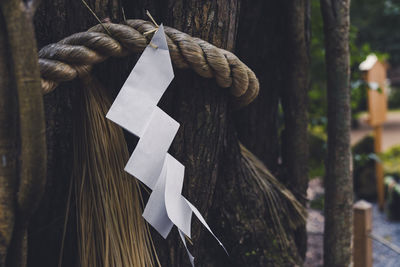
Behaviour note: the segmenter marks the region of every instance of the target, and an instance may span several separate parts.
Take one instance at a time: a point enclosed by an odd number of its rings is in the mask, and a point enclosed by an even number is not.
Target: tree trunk
[[[29,222],[41,199],[46,181],[46,149],[43,102],[35,36],[33,22],[33,15],[38,1],[4,0],[0,4],[2,27],[0,31],[3,49],[2,62],[9,63],[0,74],[2,96],[6,97],[1,101],[11,101],[7,103],[2,102],[4,110],[2,115],[9,115],[8,119],[3,117],[4,127],[10,126],[8,130],[2,131],[2,149],[7,148],[3,151],[2,182],[8,192],[1,195],[2,202],[8,202],[9,206],[5,210],[5,214],[10,216],[8,221],[1,221],[6,224],[0,226],[9,232],[4,237],[1,249],[2,253],[0,261],[4,263],[3,249],[7,249],[6,262],[7,266],[26,266],[27,250],[27,234]],[[9,134],[14,134],[13,138]]]
[[[1,158],[0,171],[0,227],[0,267],[5,265],[7,253],[11,240],[15,221],[15,194],[17,186],[17,152],[17,97],[10,77],[10,72],[8,68],[10,62],[6,52],[8,47],[4,19],[2,13],[0,13],[0,126],[0,154]]]
[[[177,71],[175,80],[168,90],[162,105],[182,125],[173,145],[173,152],[186,168],[186,187],[183,192],[207,217],[214,230],[219,234],[230,251],[230,258],[225,257],[222,250],[196,223],[193,232],[195,243],[193,250],[201,266],[239,266],[244,264],[256,266],[273,265],[290,265],[299,260],[296,249],[283,250],[280,246],[274,246],[272,240],[278,243],[273,233],[268,231],[268,213],[265,206],[254,197],[259,189],[249,181],[247,170],[243,165],[233,122],[230,116],[227,94],[215,85],[215,81],[208,81],[198,77],[190,71]],[[215,44],[220,47],[231,50],[235,47],[237,24],[239,13],[239,1],[202,1],[170,1],[160,6],[154,6],[152,1],[148,1],[142,6],[132,2],[136,9],[130,8],[129,1],[125,1],[128,17],[141,17],[141,14],[129,13],[129,10],[141,10],[148,9],[168,25]],[[184,263],[188,264],[185,252],[177,243],[177,236],[172,236],[168,243],[170,249],[164,248],[167,254],[159,253],[165,266],[180,266]],[[256,210],[250,209],[255,205],[260,207]],[[273,256],[277,252],[281,257]],[[163,243],[160,239],[156,243]]]
[[[227,90],[219,88],[214,81],[200,78],[191,70],[176,70],[174,80],[160,103],[161,108],[182,124],[169,152],[186,166],[184,194],[199,209],[230,252],[230,257],[226,256],[223,251],[198,222],[194,223],[192,233],[194,245],[191,249],[199,266],[291,266],[302,263],[291,234],[294,228],[284,214],[271,214],[271,203],[264,202],[264,191],[254,178],[253,170],[241,153]],[[29,228],[29,240],[28,261],[31,266],[54,266],[58,264],[72,162],[72,121],[79,118],[74,117],[72,111],[76,98],[77,81],[63,84],[45,98],[48,153],[48,179],[45,196]],[[121,22],[121,3],[128,18],[144,18],[144,10],[148,8],[156,20],[226,49],[234,50],[239,20],[240,0],[182,1],[139,1],[95,0],[87,2],[100,18],[108,17],[114,22]],[[59,40],[73,33],[85,30],[97,22],[80,1],[45,0],[39,8],[35,20],[39,47]],[[133,58],[121,59],[110,59],[96,67],[94,71],[104,85],[116,94],[135,63]],[[278,86],[267,90],[272,90],[275,97],[270,100],[271,107],[266,110],[271,126],[263,122],[264,129],[269,129],[271,138],[260,138],[264,161],[278,165],[277,126]],[[175,232],[165,241],[155,232],[153,236],[163,266],[189,266],[188,258]],[[64,247],[63,266],[77,266],[75,219],[70,217]],[[273,216],[277,217],[286,231],[288,247],[277,237],[273,229]],[[293,122],[291,127],[302,134],[304,117],[300,117],[301,123]],[[255,40],[263,32],[255,31],[246,41]],[[245,54],[250,55],[255,65],[256,50],[248,50]],[[264,40],[265,45],[275,34],[272,29]],[[284,65],[275,57],[278,70],[284,70]],[[294,83],[285,87],[288,93],[294,91]],[[303,98],[304,80],[301,80],[300,98]],[[304,40],[293,39],[293,44],[304,44]],[[295,63],[303,59],[303,54],[296,55]],[[255,19],[268,17],[260,11]],[[280,5],[275,14],[276,19],[282,10]],[[274,79],[265,73],[264,80]],[[265,70],[258,65],[259,75]],[[277,34],[277,38],[283,40],[287,38]],[[271,156],[265,148],[272,148]],[[296,72],[293,79],[297,79],[300,74]],[[245,26],[240,33],[244,36]],[[291,12],[284,13],[291,17]],[[273,43],[278,48],[280,43]]]
[[[79,102],[77,98],[80,94],[76,91],[82,87],[76,79],[75,81],[60,84],[55,91],[44,96],[46,123],[46,136],[48,157],[46,190],[38,210],[30,223],[29,232],[28,266],[58,266],[59,262],[68,195],[72,175],[73,157],[73,126],[74,120],[79,118],[74,117],[74,108]],[[92,26],[98,23],[81,1],[51,0],[43,0],[35,15],[35,21],[36,36],[39,49],[45,45],[56,42],[76,32],[85,31]],[[76,219],[74,215],[74,205],[72,205],[68,221],[68,225],[63,249],[62,266],[78,266]],[[98,0],[94,1],[87,1],[102,20],[107,17],[114,21],[121,21],[121,12],[117,0]],[[110,60],[106,63],[108,68],[114,71],[107,71],[108,83],[114,83],[115,89],[120,88],[124,79],[129,74],[128,63],[115,60]],[[132,61],[129,68],[133,66]]]
[[[241,59],[255,71],[260,81],[261,88],[258,98],[251,104],[236,114],[236,122],[240,139],[250,150],[256,154],[277,177],[288,186],[300,201],[305,205],[308,180],[308,152],[307,129],[308,125],[307,114],[309,54],[309,38],[310,32],[308,15],[310,2],[306,1],[242,1],[237,45],[236,50]],[[296,243],[302,256],[305,257],[306,247],[306,233],[305,224],[295,233]],[[280,118],[278,109],[281,100],[284,118]],[[281,137],[278,133],[283,128]]]
[[[350,266],[352,261],[352,242],[353,216],[352,212],[353,194],[353,183],[350,168],[351,153],[350,148],[350,90],[349,81],[350,77],[349,60],[349,1],[339,1],[321,0],[321,6],[324,24],[326,54],[327,76],[328,100],[328,157],[326,169],[325,192],[325,224],[324,247],[324,262],[325,266]]]
[[[309,29],[307,14],[310,4],[308,0],[295,1],[286,1],[286,18],[287,24],[284,32],[286,33],[285,50],[283,58],[284,62],[285,78],[281,95],[281,99],[284,115],[284,129],[282,133],[282,160],[283,178],[286,184],[300,201],[304,206],[306,203],[306,193],[308,186],[308,158],[309,154],[308,137],[308,122],[307,109],[309,81]],[[307,247],[306,225],[304,224],[296,231],[295,236],[296,243],[303,258],[305,258]]]

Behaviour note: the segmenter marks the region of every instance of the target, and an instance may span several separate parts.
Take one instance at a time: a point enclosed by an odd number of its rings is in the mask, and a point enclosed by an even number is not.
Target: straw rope
[[[154,33],[156,26],[150,22],[142,20],[127,20],[125,24],[104,23],[96,25],[87,31],[74,34],[56,43],[45,46],[39,52],[39,62],[42,80],[42,87],[45,95],[55,89],[59,83],[88,75],[93,65],[101,62],[110,57],[123,57],[133,53],[141,53],[150,41],[152,34],[145,34],[149,32]],[[253,71],[230,52],[219,48],[201,39],[192,37],[173,28],[165,27],[166,36],[172,61],[176,68],[191,68],[199,75],[206,78],[215,78],[218,85],[223,88],[230,88],[230,92],[235,97],[235,101],[238,106],[245,106],[255,99],[259,91],[259,83]]]

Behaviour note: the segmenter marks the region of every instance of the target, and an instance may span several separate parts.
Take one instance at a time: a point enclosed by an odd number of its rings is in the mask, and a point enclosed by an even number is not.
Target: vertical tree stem
[[[8,67],[9,63],[7,56],[7,48],[6,31],[2,14],[0,12],[0,126],[0,213],[0,266],[4,266],[6,261],[7,251],[10,244],[15,220],[15,199],[17,175],[17,116],[16,93],[12,86]]]
[[[340,1],[326,0],[321,0],[321,6],[324,24],[326,54],[327,76],[328,100],[328,159],[326,167],[326,174],[325,187],[326,191],[325,200],[325,217],[324,254],[324,262],[325,266],[333,266],[338,267],[350,266],[352,259],[352,232],[353,226],[352,219],[353,185],[350,167],[351,154],[350,149],[350,117],[351,119],[349,81],[350,77],[349,60],[349,28],[350,24],[349,15],[349,0]]]
[[[307,17],[307,12],[309,1],[305,0],[297,1],[286,1],[287,17],[284,60],[286,62],[285,69],[285,77],[283,89],[281,92],[281,100],[284,112],[284,116],[285,128],[282,135],[282,153],[284,176],[284,180],[288,186],[304,206],[306,199],[306,192],[308,185],[308,158],[309,154],[308,139],[308,119],[307,112],[309,80],[309,65]],[[307,245],[305,223],[301,228],[296,231],[295,236],[296,243],[303,258],[305,257]]]
[[[33,14],[23,1],[19,0],[4,0],[0,2],[1,11],[4,17],[7,33],[7,39],[9,51],[10,72],[18,97],[19,133],[20,141],[19,146],[19,168],[19,181],[17,198],[16,217],[16,221],[7,262],[9,266],[24,266],[26,255],[26,233],[29,219],[39,202],[44,190],[46,174],[46,155],[45,128],[43,100],[38,63],[37,50],[32,19]]]

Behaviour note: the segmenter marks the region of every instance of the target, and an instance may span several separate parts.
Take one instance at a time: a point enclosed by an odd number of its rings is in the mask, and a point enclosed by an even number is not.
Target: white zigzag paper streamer
[[[152,38],[151,43],[157,47],[147,46],[122,88],[108,112],[106,117],[140,138],[138,143],[126,166],[125,170],[149,187],[152,191],[142,216],[166,239],[174,224],[177,228],[188,253],[191,264],[194,266],[194,258],[187,249],[184,234],[191,238],[191,219],[193,213],[226,251],[223,245],[213,233],[200,213],[190,202],[181,195],[184,177],[184,166],[167,152],[179,128],[179,123],[170,117],[156,105],[174,77],[171,61],[163,27],[162,24]]]

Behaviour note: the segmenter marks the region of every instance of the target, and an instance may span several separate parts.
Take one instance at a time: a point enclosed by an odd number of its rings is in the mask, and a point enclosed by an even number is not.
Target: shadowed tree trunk
[[[37,53],[36,41],[34,35],[33,17],[38,1],[5,0],[0,2],[1,21],[0,38],[2,45],[1,61],[8,64],[2,67],[0,74],[2,101],[2,115],[8,115],[8,118],[2,117],[2,127],[11,127],[2,131],[2,139],[1,143],[2,163],[0,171],[2,185],[7,191],[0,195],[2,204],[7,204],[1,216],[1,248],[0,262],[3,266],[6,261],[7,266],[26,266],[27,250],[27,235],[29,222],[41,199],[46,181],[46,149],[43,102]],[[4,247],[9,249],[4,253]]]
[[[0,12],[0,101],[0,154],[1,158],[0,171],[0,226],[0,266],[4,266],[7,254],[7,250],[10,244],[15,220],[15,195],[17,183],[17,174],[16,170],[17,162],[17,123],[17,112],[16,95],[13,89],[8,67],[10,63],[6,53],[8,46],[7,42],[5,25],[3,16]]]
[[[310,32],[309,23],[308,12],[310,4],[308,0],[294,1],[285,1],[286,9],[286,22],[285,51],[283,54],[285,77],[281,94],[281,101],[284,113],[284,121],[285,125],[282,135],[282,167],[283,171],[282,175],[286,185],[288,186],[304,206],[306,203],[306,193],[308,186],[308,158],[309,154],[308,137],[308,125],[307,109],[309,81],[309,36]],[[307,246],[306,226],[305,224],[295,232],[295,239],[303,258],[305,257]]]
[[[324,247],[324,265],[337,267],[342,266],[350,266],[352,262],[352,242],[353,216],[352,212],[353,194],[353,183],[350,168],[351,153],[350,148],[350,87],[349,83],[350,79],[349,58],[349,1],[341,1],[321,0],[321,7],[323,16],[326,54],[328,99],[328,157],[326,169],[325,192],[325,224]]]
[[[175,69],[175,78],[159,105],[182,125],[169,152],[186,166],[184,194],[202,213],[230,252],[230,257],[226,256],[223,251],[199,223],[195,222],[192,232],[194,245],[191,249],[199,266],[291,266],[302,263],[292,235],[293,228],[283,214],[271,214],[270,203],[264,202],[264,191],[254,178],[253,168],[242,156],[237,136],[228,91],[217,86],[214,80],[207,80],[199,77],[191,70],[181,70]],[[229,50],[236,49],[238,27],[241,40],[256,40],[261,33],[265,45],[275,37],[283,42],[273,42],[266,54],[275,53],[273,49],[288,40],[288,52],[293,45],[306,49],[305,28],[296,28],[298,22],[296,16],[300,14],[300,23],[304,24],[305,4],[298,8],[288,9],[279,4],[273,13],[282,29],[288,28],[287,36],[270,28],[268,34],[255,30],[247,37],[245,25],[240,27],[240,0],[220,0],[198,1],[193,0],[141,1],[94,0],[87,2],[100,18],[108,17],[114,22],[121,22],[121,3],[128,18],[144,18],[144,10],[149,9],[157,21]],[[58,264],[72,162],[72,121],[77,118],[71,113],[76,99],[75,88],[79,88],[75,82],[64,83],[54,92],[45,97],[48,156],[48,179],[44,198],[30,225],[29,236],[28,263],[32,266],[54,266]],[[273,96],[269,101],[270,105],[265,110],[269,123],[262,122],[263,128],[267,133],[265,137],[258,133],[260,147],[257,154],[278,174],[278,123],[277,118],[278,96],[294,95],[284,104],[286,128],[294,133],[285,136],[284,142],[300,150],[296,155],[301,156],[304,144],[291,140],[296,134],[303,137],[305,116],[302,112],[298,122],[293,114],[293,110],[303,107],[307,75],[294,67],[295,63],[307,64],[305,53],[294,52],[286,56],[289,61],[284,64],[275,57],[279,82],[270,74],[263,74],[262,65],[256,65],[257,51],[251,46],[248,50],[240,48],[244,62],[249,57],[262,81],[271,81],[274,86],[262,88],[271,91]],[[42,2],[35,19],[39,47],[59,40],[73,33],[86,30],[97,22],[80,1],[48,0]],[[125,59],[111,59],[95,68],[95,72],[106,87],[116,94],[135,63],[135,56]],[[153,235],[162,266],[188,266],[187,255],[174,231],[165,242],[157,233]],[[76,237],[74,226],[74,218],[70,218],[64,247],[63,266],[77,266]],[[295,168],[289,173],[284,173],[285,181],[301,191],[300,183],[304,180],[305,175],[295,159],[283,156],[285,168]],[[273,224],[272,216],[277,216],[288,233],[286,237],[289,246],[285,247],[272,228]],[[284,68],[294,71],[289,81],[284,80]],[[280,11],[290,18],[288,24],[281,25]],[[257,12],[254,20],[267,17],[263,12]],[[300,105],[293,102],[295,97],[301,98]],[[243,25],[254,23],[243,18]],[[295,81],[300,83],[300,89],[296,91]],[[275,66],[269,64],[269,69],[274,70]],[[256,148],[255,142],[250,146]]]
[[[178,158],[186,167],[187,186],[183,193],[208,216],[208,220],[228,248],[231,257],[226,257],[221,249],[199,225],[195,223],[194,234],[195,239],[194,253],[197,257],[201,266],[235,266],[246,265],[255,266],[292,264],[299,259],[295,248],[284,251],[273,245],[274,233],[268,231],[268,212],[260,200],[262,197],[256,185],[251,184],[248,171],[242,163],[236,132],[231,116],[229,102],[225,92],[216,86],[214,81],[208,81],[200,78],[190,71],[177,71],[175,80],[167,92],[163,103],[172,116],[183,124],[175,140],[173,147]],[[143,13],[129,13],[130,10],[148,9],[168,25],[205,40],[225,49],[233,50],[238,42],[235,37],[238,29],[240,1],[178,1],[165,1],[164,5],[156,6],[153,1],[145,1],[145,4],[131,3],[136,9],[130,8],[129,1],[123,2],[129,16],[141,17]],[[168,255],[161,254],[162,262],[166,262],[168,266],[178,266],[188,258],[183,249],[176,246],[178,239],[174,235],[168,243],[170,248]],[[258,33],[248,38],[256,41]],[[259,142],[265,142],[262,137]],[[267,140],[269,146],[271,141]],[[275,253],[280,254],[278,258]]]
[[[236,52],[255,72],[260,81],[261,88],[258,98],[242,111],[238,112],[236,119],[240,139],[252,152],[256,154],[277,177],[288,186],[300,201],[305,205],[308,180],[308,152],[307,129],[308,125],[307,114],[307,93],[309,85],[308,75],[309,57],[309,1],[259,1],[242,1],[239,28]],[[306,235],[305,224],[296,233],[296,242],[303,258],[305,257],[306,247]],[[279,117],[278,107],[280,100],[283,108],[283,118]],[[283,128],[282,136],[279,135],[279,128]]]

